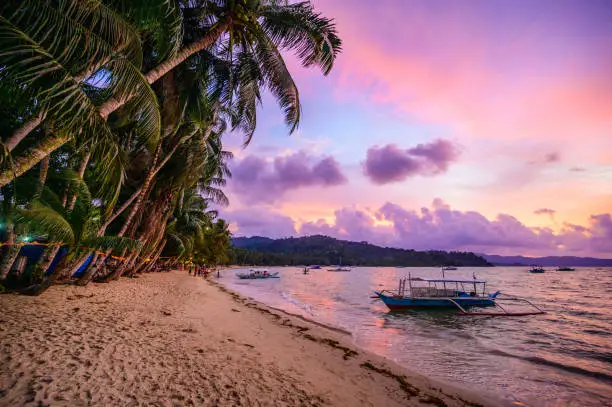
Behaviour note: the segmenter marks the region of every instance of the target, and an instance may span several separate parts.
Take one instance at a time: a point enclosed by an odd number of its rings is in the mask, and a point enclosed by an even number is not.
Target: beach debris
[[[420,394],[420,390],[408,382],[407,381],[405,376],[401,375],[397,375],[387,369],[377,367],[370,362],[365,362],[360,365],[363,368],[374,371],[378,373],[393,379],[397,381],[401,389],[410,397],[418,396]]]

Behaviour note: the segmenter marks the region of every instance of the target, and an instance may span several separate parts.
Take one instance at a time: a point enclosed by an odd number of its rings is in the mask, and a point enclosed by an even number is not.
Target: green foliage
[[[277,99],[291,133],[297,128],[301,118],[300,94],[280,51],[294,52],[304,66],[317,66],[327,75],[342,47],[332,20],[317,14],[309,2],[291,3],[273,0],[52,0],[7,0],[0,3],[0,124],[3,150],[1,158],[0,220],[11,227],[11,233],[1,232],[0,239],[26,232],[50,242],[60,242],[70,249],[65,259],[68,268],[78,265],[79,256],[93,249],[150,256],[164,247],[163,255],[214,265],[229,262],[230,235],[227,224],[209,206],[230,204],[223,190],[231,174],[227,165],[233,154],[223,150],[223,137],[228,130],[242,135],[247,145],[256,130],[258,106],[266,89]],[[34,268],[30,277],[38,282],[40,272]],[[35,165],[46,156],[45,165]],[[11,182],[17,168],[20,176]]]
[[[451,265],[456,266],[492,266],[485,259],[470,252],[418,251],[375,246],[366,242],[354,242],[339,240],[330,237],[317,235],[305,237],[281,239],[275,240],[261,237],[241,238],[234,238],[229,253],[232,264],[282,265],[308,265],[312,264],[327,265],[341,264],[356,266],[394,266],[435,267]]]

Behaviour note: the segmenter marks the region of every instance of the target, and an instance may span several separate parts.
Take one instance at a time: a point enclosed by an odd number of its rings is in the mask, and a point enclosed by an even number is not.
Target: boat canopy
[[[466,279],[458,280],[460,279],[433,279],[425,278],[415,277],[410,279],[413,281],[419,281],[432,282],[437,283],[435,282],[446,283],[475,283],[484,284],[487,282],[482,280]]]

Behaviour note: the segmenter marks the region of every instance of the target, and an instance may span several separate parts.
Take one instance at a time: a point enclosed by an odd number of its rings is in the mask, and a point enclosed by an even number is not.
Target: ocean
[[[441,277],[439,268],[392,268],[356,267],[350,272],[329,272],[322,268],[304,276],[300,267],[273,268],[280,273],[281,278],[264,280],[239,280],[235,275],[240,269],[225,270],[219,281],[236,292],[266,304],[351,332],[355,345],[391,359],[411,370],[442,381],[500,398],[508,405],[547,406],[612,406],[612,312],[609,307],[612,296],[612,269],[578,268],[574,271],[560,272],[549,270],[543,274],[530,274],[525,267],[466,268],[446,272],[446,278],[470,279],[475,274],[478,279],[487,281],[489,290],[527,298],[547,312],[543,315],[498,318],[457,316],[454,311],[415,310],[391,313],[380,300],[371,298],[374,290],[396,289],[399,277]]]

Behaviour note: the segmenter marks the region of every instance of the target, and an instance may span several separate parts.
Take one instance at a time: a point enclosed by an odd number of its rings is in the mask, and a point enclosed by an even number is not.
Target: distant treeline
[[[440,266],[492,266],[484,258],[470,252],[420,251],[375,246],[366,242],[355,242],[340,240],[326,236],[316,235],[296,238],[274,239],[262,237],[241,237],[232,239],[232,246],[229,250],[228,256],[231,264],[279,266],[286,265],[335,265],[340,263],[353,266],[411,266],[415,267]]]

